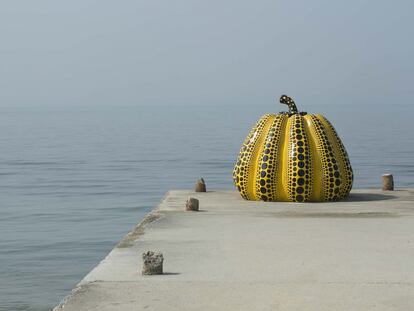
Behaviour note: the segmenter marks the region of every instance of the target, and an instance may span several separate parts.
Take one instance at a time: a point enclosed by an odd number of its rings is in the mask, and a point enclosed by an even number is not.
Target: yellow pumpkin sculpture
[[[290,111],[277,114],[266,114],[258,121],[245,140],[242,147],[236,164],[233,173],[234,182],[243,198],[249,200],[304,202],[313,201],[335,201],[347,197],[352,187],[353,179],[352,168],[345,148],[332,125],[326,118],[319,114],[308,114],[304,112],[299,112],[293,100],[285,95],[280,97],[280,103],[288,105]]]

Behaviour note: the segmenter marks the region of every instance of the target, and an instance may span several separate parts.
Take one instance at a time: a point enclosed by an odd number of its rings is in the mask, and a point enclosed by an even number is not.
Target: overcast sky
[[[41,1],[10,1],[0,1],[0,105],[35,105],[134,104],[247,104],[272,101],[282,93],[301,99],[336,104],[359,101],[369,104],[384,102],[411,102],[414,97],[414,1],[334,1],[330,0],[276,1],[151,0],[109,1],[99,0]]]

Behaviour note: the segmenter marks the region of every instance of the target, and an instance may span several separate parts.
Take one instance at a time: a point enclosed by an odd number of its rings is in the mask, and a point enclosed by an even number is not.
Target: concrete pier
[[[170,191],[158,207],[154,210],[110,252],[108,256],[84,278],[68,297],[53,310],[75,311],[90,310],[108,311],[127,310],[181,311],[190,310],[270,310],[330,311],[337,310],[412,310],[414,305],[414,189],[393,191],[355,190],[347,201],[331,203],[275,203],[244,201],[237,192],[229,191],[194,192],[190,191]],[[164,254],[164,275],[141,276],[142,254],[148,250],[157,250]],[[185,204],[189,195],[200,200],[200,211],[196,213],[185,212]]]

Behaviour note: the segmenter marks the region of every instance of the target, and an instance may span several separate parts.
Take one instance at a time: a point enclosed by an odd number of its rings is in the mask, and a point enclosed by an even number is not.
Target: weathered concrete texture
[[[148,252],[143,253],[142,257],[143,261],[143,265],[142,274],[145,275],[156,275],[163,274],[163,257],[162,253],[158,252],[150,251],[146,251]]]
[[[73,292],[56,310],[75,311],[90,310],[172,310],[299,310],[303,311],[344,310],[411,310],[414,305],[414,190],[386,191],[359,190],[353,191],[349,201],[333,203],[272,203],[243,201],[236,192],[228,191],[197,193],[186,191],[170,191],[162,203],[93,270],[85,277]],[[150,249],[156,249],[164,253],[164,275],[141,276],[142,253]],[[187,213],[183,208],[189,195],[199,199],[201,208],[199,213]]]
[[[189,211],[199,211],[199,200],[191,197],[187,199],[186,206],[186,210]]]

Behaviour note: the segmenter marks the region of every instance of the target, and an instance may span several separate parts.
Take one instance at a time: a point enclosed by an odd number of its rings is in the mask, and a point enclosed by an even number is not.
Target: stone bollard
[[[191,198],[190,196],[186,202],[186,210],[189,211],[199,211],[199,200],[194,198]]]
[[[143,264],[142,275],[154,275],[163,274],[163,257],[162,253],[158,252],[148,251],[142,254],[143,261]]]
[[[383,175],[382,176],[382,190],[385,191],[393,191],[394,189],[394,184],[393,175],[391,174],[385,174]]]
[[[203,178],[199,178],[201,179],[197,180],[195,187],[195,192],[206,192],[206,186],[205,182]]]

